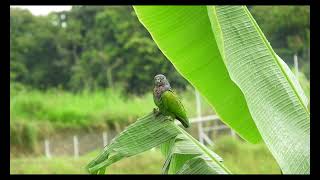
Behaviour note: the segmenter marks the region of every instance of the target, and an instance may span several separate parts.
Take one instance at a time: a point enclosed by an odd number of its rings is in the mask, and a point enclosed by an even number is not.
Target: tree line
[[[158,73],[163,73],[172,80],[176,89],[185,89],[187,82],[175,69],[158,48],[147,31],[138,20],[132,6],[73,6],[70,11],[54,12],[46,16],[34,16],[27,10],[16,8],[10,8],[10,80],[15,83],[19,83],[32,88],[44,90],[52,88],[59,88],[70,91],[93,90],[121,85],[128,93],[141,94],[151,90],[153,76]],[[288,64],[292,65],[293,54],[298,54],[301,69],[309,78],[309,46],[310,42],[309,19],[309,6],[250,6],[249,9],[275,50]]]

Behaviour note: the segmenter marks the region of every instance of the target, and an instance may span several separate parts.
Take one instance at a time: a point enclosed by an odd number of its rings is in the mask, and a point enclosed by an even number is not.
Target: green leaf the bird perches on
[[[167,157],[163,167],[163,173],[170,174],[227,174],[231,172],[222,164],[223,160],[221,157],[196,140],[189,134],[179,127],[176,127],[180,130],[181,134],[179,134],[173,139],[161,145],[161,149],[163,153]]]
[[[99,155],[87,165],[87,170],[92,174],[104,174],[107,166],[108,166],[124,158],[138,154],[151,149],[160,145],[162,149],[168,149],[164,154],[167,158],[164,164],[163,172],[168,173],[180,173],[203,174],[225,174],[230,173],[228,169],[223,166],[221,157],[216,154],[193,138],[186,132],[172,121],[169,117],[161,114],[155,115],[154,113],[150,113],[129,126],[117,136],[104,148],[103,152]],[[161,171],[159,168],[159,174]]]
[[[134,123],[129,126],[122,132],[110,142],[110,144],[105,147],[103,152],[96,158],[88,164],[87,168],[89,172],[93,174],[97,174],[104,171],[106,167],[122,159],[123,158],[132,156],[148,150],[161,144],[175,137],[179,132],[173,125],[172,127],[172,121],[168,120],[168,117],[160,115],[156,117],[153,112],[139,119]]]
[[[155,104],[159,107],[159,111],[158,113],[169,116],[180,121],[182,125],[186,128],[190,127],[189,121],[186,114],[186,111],[183,105],[178,97],[171,88],[170,84],[164,75],[160,74],[159,74],[154,77],[154,85],[153,96]]]

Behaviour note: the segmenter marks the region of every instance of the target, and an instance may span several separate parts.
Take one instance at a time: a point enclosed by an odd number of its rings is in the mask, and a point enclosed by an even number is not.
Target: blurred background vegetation
[[[216,142],[215,148],[210,148],[223,157],[225,166],[236,174],[280,174],[280,169],[272,155],[264,144],[260,144],[254,145],[234,139],[230,136],[221,136]],[[27,157],[11,160],[10,165],[10,173],[37,174],[48,174],[52,173],[59,174],[85,174],[87,173],[84,167],[86,166],[88,162],[95,158],[99,153],[99,151],[94,151],[84,155],[77,159],[69,156],[65,156],[48,159],[44,157],[39,157],[33,158]],[[114,174],[160,174],[165,159],[158,148],[157,149],[148,151],[138,155],[124,159],[114,164],[107,168],[107,173]]]
[[[152,81],[155,74],[161,73],[165,74],[179,94],[186,107],[189,117],[195,116],[195,101],[192,87],[175,69],[158,48],[147,31],[138,20],[132,6],[73,6],[71,11],[53,12],[45,16],[36,16],[27,10],[16,8],[10,8],[10,132],[11,158],[41,154],[39,147],[39,141],[53,134],[69,131],[97,131],[107,128],[111,129],[124,127],[140,116],[152,110],[154,106],[151,93],[153,85]],[[299,81],[308,97],[310,90],[310,19],[308,6],[248,6],[250,11],[278,55],[293,69],[293,56],[297,53],[299,60]],[[214,114],[212,108],[203,101],[203,115]],[[15,159],[12,163],[21,164],[25,161],[30,163],[30,159]],[[23,166],[20,171],[18,166],[14,165],[14,172],[23,173],[27,172]],[[239,166],[235,165],[236,172],[246,172],[238,162]],[[255,166],[250,166],[254,169],[247,172],[259,173],[264,171],[254,170]],[[236,156],[230,158],[237,161],[238,153],[230,153]],[[58,169],[47,173],[61,172]],[[222,156],[228,150],[220,152]],[[249,153],[254,151],[244,150]],[[156,161],[163,160],[159,157]],[[258,159],[252,157],[252,161]]]
[[[28,10],[24,10],[11,8],[10,13],[10,77],[13,82],[20,83],[36,89],[46,90],[52,88],[58,88],[69,91],[78,92],[85,89],[94,90],[112,87],[116,82],[121,84],[127,93],[134,94],[144,94],[150,90],[150,79],[157,73],[165,73],[169,79],[174,79],[174,87],[184,89],[187,83],[178,73],[157,47],[146,30],[139,22],[131,6],[114,7],[94,6],[75,6],[69,11],[52,13],[47,16],[33,16]],[[310,35],[309,6],[276,6],[272,7],[254,6],[249,9],[278,55],[289,65],[293,65],[293,55],[298,54],[300,69],[309,79],[309,53]]]

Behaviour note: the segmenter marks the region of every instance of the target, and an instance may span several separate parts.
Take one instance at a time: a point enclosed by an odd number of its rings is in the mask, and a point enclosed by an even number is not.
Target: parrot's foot
[[[153,110],[153,114],[154,113],[156,117],[160,115],[161,114],[159,110],[160,109],[154,108]]]

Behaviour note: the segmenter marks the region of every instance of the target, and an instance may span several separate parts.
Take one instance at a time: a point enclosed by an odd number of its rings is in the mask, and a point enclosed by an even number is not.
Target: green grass
[[[119,90],[115,90],[107,89],[108,90],[89,93],[90,92],[84,92],[77,94],[73,94],[68,92],[58,91],[52,91],[42,92],[34,90],[22,92],[17,94],[11,98],[10,106],[11,120],[16,121],[26,120],[38,122],[46,121],[58,126],[60,125],[66,127],[86,126],[101,122],[114,121],[126,121],[131,117],[138,117],[148,112],[152,109],[153,103],[151,94],[148,94],[142,97],[137,97],[133,96],[128,99],[122,95]]]
[[[50,159],[44,157],[34,158],[25,158],[10,160],[10,173],[13,174],[70,174],[87,174],[85,167],[97,154],[97,152],[94,152],[87,155],[83,156],[78,159],[74,159],[73,157],[57,157]],[[144,173],[155,174],[159,174],[161,171],[162,163],[164,160],[160,152],[158,151],[149,151],[142,154],[125,159],[113,165],[108,168],[107,172],[113,174],[139,174]]]
[[[42,137],[61,132],[69,132],[70,130],[79,131],[90,129],[105,129],[109,127],[113,130],[115,126],[125,126],[133,122],[138,118],[152,111],[155,106],[153,101],[152,92],[148,93],[142,96],[127,95],[122,92],[121,88],[96,91],[92,92],[86,91],[79,93],[73,93],[60,90],[51,90],[45,91],[33,90],[20,86],[12,86],[10,92],[10,139],[11,145],[17,145],[21,148],[28,147],[29,152],[34,152],[37,140]],[[195,100],[193,90],[183,92],[178,92],[187,110],[189,117],[195,116]],[[202,106],[205,114],[212,114],[211,108],[203,101]]]
[[[16,92],[13,89],[10,99],[10,117],[12,122],[17,121],[25,121],[39,123],[48,122],[56,126],[71,127],[71,128],[89,126],[99,123],[114,122],[126,122],[130,119],[132,120],[146,114],[151,111],[155,106],[153,101],[151,92],[139,97],[137,96],[127,96],[122,93],[120,89],[107,89],[104,91],[100,91],[90,92],[86,91],[76,94],[68,92],[55,90],[48,91],[28,90]],[[186,107],[189,116],[195,116],[195,104],[193,92],[178,93]],[[204,112],[209,114],[210,108],[205,102],[203,102]]]
[[[280,169],[272,155],[267,148],[265,144],[259,143],[261,144],[251,144],[247,142],[243,142],[239,140],[236,140],[231,137],[221,137],[215,142],[217,146],[213,148],[215,152],[221,156],[224,160],[225,165],[235,174],[280,174]]]
[[[246,143],[239,140],[232,139],[231,137],[226,137],[222,138],[219,138],[214,149],[214,151],[220,155],[224,160],[224,165],[235,174],[279,174],[280,170],[276,162],[264,144],[259,144],[255,145]],[[51,159],[47,159],[43,157],[35,158],[30,158],[10,159],[10,174],[17,174],[19,173],[26,174],[34,173],[39,174],[86,174],[85,167],[93,158],[95,158],[98,152],[96,151],[76,159],[72,157],[55,157]],[[161,169],[164,162],[164,158],[157,148],[155,151],[150,151],[128,158],[122,160],[114,164],[107,168],[107,173],[114,174],[157,174],[161,173]]]

